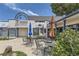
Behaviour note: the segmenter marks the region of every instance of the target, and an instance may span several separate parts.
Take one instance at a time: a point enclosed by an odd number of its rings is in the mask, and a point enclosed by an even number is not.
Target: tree
[[[72,12],[73,11],[77,10],[78,8],[79,10],[79,4],[77,3],[53,3],[51,4],[52,12],[53,12],[57,15],[59,16],[66,15]]]

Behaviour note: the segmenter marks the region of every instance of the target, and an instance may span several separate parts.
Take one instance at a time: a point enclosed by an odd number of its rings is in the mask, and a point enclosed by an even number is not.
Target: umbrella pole
[[[29,39],[30,41],[31,44],[31,34]]]

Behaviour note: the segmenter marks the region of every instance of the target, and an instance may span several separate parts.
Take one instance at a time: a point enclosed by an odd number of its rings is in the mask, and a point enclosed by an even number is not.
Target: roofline
[[[67,18],[79,13],[79,9],[71,13],[63,18],[59,19],[61,20],[55,21],[57,22],[61,21]]]
[[[4,20],[0,20],[0,22],[8,22],[8,20],[2,21]]]
[[[16,20],[14,19],[8,19],[6,20],[0,20],[0,22],[9,22],[9,20]]]

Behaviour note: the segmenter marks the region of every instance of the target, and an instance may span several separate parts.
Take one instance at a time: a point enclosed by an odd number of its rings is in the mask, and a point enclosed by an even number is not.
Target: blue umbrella
[[[33,35],[32,34],[32,27],[30,22],[29,27],[29,36]]]

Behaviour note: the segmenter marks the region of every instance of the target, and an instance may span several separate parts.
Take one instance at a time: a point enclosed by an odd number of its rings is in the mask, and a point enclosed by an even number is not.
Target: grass
[[[8,38],[4,37],[0,37],[0,40],[10,40]]]
[[[28,55],[23,52],[19,51],[14,51],[11,53],[15,53],[17,57],[18,56],[26,56]],[[2,52],[0,55],[0,56],[4,56]],[[9,55],[8,56],[12,56],[10,55]],[[6,56],[8,55],[4,55]]]
[[[23,52],[19,51],[13,51],[13,53],[16,53],[16,56],[26,56],[28,55]]]

